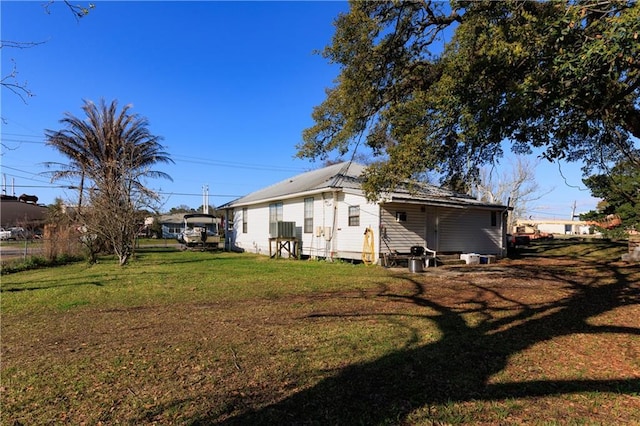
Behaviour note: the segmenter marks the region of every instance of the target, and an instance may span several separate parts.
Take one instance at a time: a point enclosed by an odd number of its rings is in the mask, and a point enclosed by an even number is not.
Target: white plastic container
[[[480,255],[475,253],[466,253],[460,255],[460,259],[465,261],[467,265],[472,264],[479,264],[480,262]]]

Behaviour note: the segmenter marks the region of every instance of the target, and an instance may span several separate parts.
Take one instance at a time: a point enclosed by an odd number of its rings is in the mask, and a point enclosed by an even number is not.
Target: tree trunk
[[[625,117],[625,126],[628,131],[636,138],[640,139],[640,111],[634,110]]]

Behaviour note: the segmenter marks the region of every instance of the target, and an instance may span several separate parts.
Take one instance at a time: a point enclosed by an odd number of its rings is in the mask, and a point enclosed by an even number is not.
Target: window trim
[[[360,207],[359,205],[355,205],[353,206],[349,206],[348,209],[348,226],[360,226]]]
[[[304,210],[303,217],[304,215],[303,224],[303,232],[307,234],[313,233],[314,211],[314,197],[308,197],[304,199]]]
[[[248,207],[243,207],[242,210],[242,233],[244,234],[248,233]]]
[[[281,200],[280,202],[276,202],[272,203],[269,204],[269,224],[276,223],[284,220],[283,217],[283,203]]]

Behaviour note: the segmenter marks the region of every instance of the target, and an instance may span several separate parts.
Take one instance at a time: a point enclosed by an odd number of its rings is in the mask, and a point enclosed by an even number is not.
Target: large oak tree
[[[350,2],[350,11],[336,18],[336,31],[331,44],[322,52],[326,58],[341,67],[335,86],[327,91],[327,98],[313,110],[314,125],[304,131],[297,155],[302,158],[323,159],[336,152],[342,155],[364,142],[380,159],[368,169],[365,187],[370,197],[422,172],[430,170],[440,172],[444,182],[457,189],[474,180],[481,165],[498,161],[506,145],[517,154],[529,154],[534,149],[551,161],[581,161],[587,174],[602,164],[623,159],[635,167],[640,167],[640,161],[634,139],[640,137],[640,5],[634,1],[453,1],[449,4],[426,0],[410,2]]]

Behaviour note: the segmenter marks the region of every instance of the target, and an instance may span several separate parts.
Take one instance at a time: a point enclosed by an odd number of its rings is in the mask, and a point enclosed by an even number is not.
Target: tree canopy
[[[640,138],[640,7],[636,1],[566,1],[562,2],[502,1],[453,1],[449,4],[427,0],[418,2],[350,2],[350,11],[336,18],[333,42],[322,51],[325,58],[341,67],[335,86],[327,90],[326,100],[313,110],[314,125],[303,132],[303,142],[297,146],[300,158],[324,159],[334,152],[343,155],[364,142],[379,159],[367,171],[365,189],[371,197],[419,173],[430,170],[440,173],[443,182],[457,189],[476,178],[480,165],[498,161],[506,145],[517,154],[530,154],[534,148],[549,160],[581,161],[587,174],[604,163],[624,159],[635,167],[640,167],[640,158],[633,138]]]
[[[609,173],[595,174],[583,180],[594,196],[603,199],[598,205],[597,211],[592,211],[580,216],[584,220],[602,220],[611,215],[617,215],[621,220],[622,229],[616,231],[628,229],[640,230],[640,168],[632,167],[627,161],[615,165],[613,170]]]

